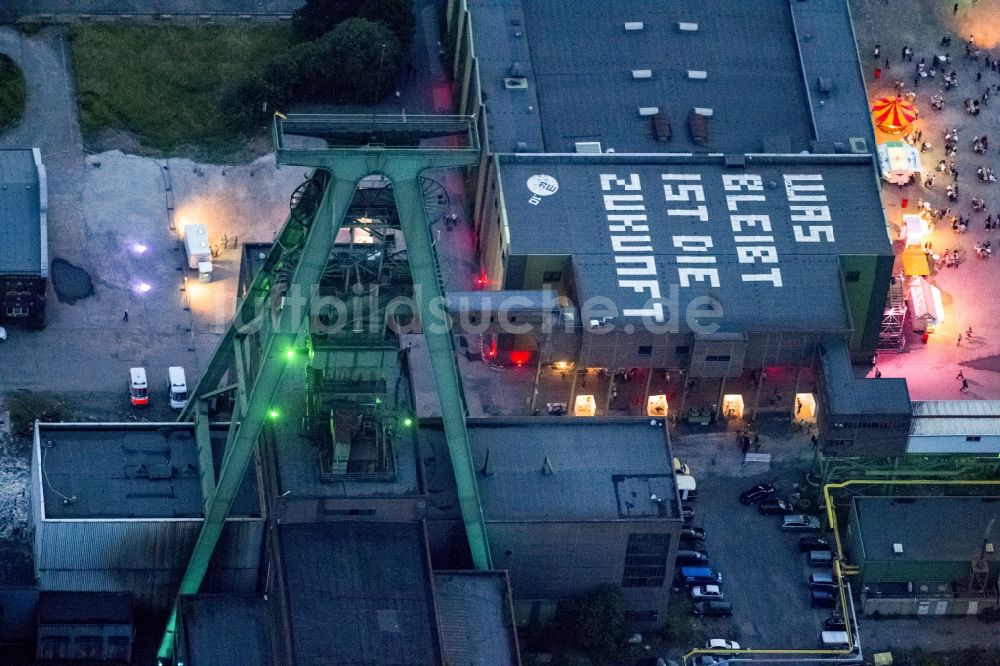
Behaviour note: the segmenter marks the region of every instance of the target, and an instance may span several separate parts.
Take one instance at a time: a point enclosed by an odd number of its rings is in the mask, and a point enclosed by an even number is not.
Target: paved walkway
[[[241,15],[288,15],[303,4],[305,0],[83,0],[6,0],[0,4],[0,22],[14,22],[20,18],[44,15],[62,16],[88,14],[93,15],[110,15],[133,14],[156,15],[168,14],[181,15],[195,15],[219,13]]]
[[[946,317],[925,345],[918,334],[909,333],[907,348],[903,354],[880,353],[877,365],[883,377],[906,377],[912,399],[980,399],[1000,397],[1000,337],[996,327],[1000,317],[1000,230],[985,230],[986,215],[1000,216],[1000,184],[979,183],[976,167],[987,166],[1000,173],[1000,86],[1000,72],[990,67],[987,60],[1000,58],[1000,6],[995,2],[961,2],[958,13],[953,13],[953,3],[940,0],[853,0],[852,9],[870,99],[896,93],[895,81],[903,81],[903,91],[913,91],[920,118],[913,126],[923,132],[922,140],[934,146],[923,154],[924,173],[936,176],[932,188],[920,183],[903,188],[893,185],[883,186],[883,202],[890,226],[899,227],[903,213],[913,211],[921,200],[929,202],[932,209],[952,208],[948,218],[938,223],[930,238],[934,253],[941,254],[947,249],[960,251],[961,266],[933,271],[928,280],[942,291]],[[949,69],[957,72],[958,86],[945,91],[942,72],[915,85],[916,68],[922,59],[931,68],[934,55],[951,55]],[[954,160],[958,170],[959,201],[949,202],[944,188],[956,182],[949,173],[940,173],[934,169],[941,159]],[[944,154],[944,135],[947,128],[958,128],[958,154],[950,158]],[[989,89],[991,96],[976,117],[965,113],[963,100],[974,97],[978,99]],[[990,151],[983,155],[972,152],[973,137],[992,134]],[[988,240],[995,246],[997,257],[978,259],[973,246]],[[950,215],[969,217],[968,233],[961,235],[952,230]],[[979,59],[966,58],[965,40],[973,35]],[[943,112],[931,108],[931,95],[942,95],[946,100]],[[970,206],[973,196],[986,200],[986,211],[974,212]],[[955,377],[960,367],[969,382],[969,391],[960,393],[961,383]],[[904,63],[900,54],[906,45],[914,50],[912,60]],[[956,341],[970,326],[973,338]],[[901,138],[878,133],[879,142]],[[951,37],[951,45],[941,45],[942,37]],[[879,59],[874,59],[874,46],[880,45]],[[880,78],[875,79],[875,67],[882,69]],[[908,209],[901,208],[902,199],[908,199]]]

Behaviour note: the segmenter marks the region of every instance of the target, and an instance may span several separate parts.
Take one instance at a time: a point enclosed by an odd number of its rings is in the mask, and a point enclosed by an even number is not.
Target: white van
[[[823,648],[830,649],[834,649],[849,650],[849,645],[848,634],[844,631],[823,631],[821,635],[821,643]]]
[[[130,401],[133,406],[149,406],[149,399],[148,388],[145,370],[141,367],[134,367],[129,369],[129,387]]]
[[[675,474],[676,482],[680,495],[682,501],[692,500],[697,498],[697,484],[693,476],[682,474]]]
[[[186,407],[188,399],[186,381],[185,375],[183,367],[175,366],[168,368],[169,386],[168,385],[169,395],[170,407],[174,409],[180,410]]]

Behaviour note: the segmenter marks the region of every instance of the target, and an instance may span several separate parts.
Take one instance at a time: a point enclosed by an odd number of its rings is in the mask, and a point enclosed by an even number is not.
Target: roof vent
[[[867,147],[867,143],[865,137],[852,137],[848,139],[851,146],[851,151],[854,153],[867,154],[869,151]]]
[[[525,153],[530,152],[527,142],[519,141],[515,147],[515,153]]]
[[[639,107],[638,111],[640,116],[644,117],[656,115],[659,111],[659,107]]]
[[[624,22],[624,29],[627,31],[640,31],[644,29],[644,23],[640,21],[634,21],[630,22]]]
[[[594,153],[598,154],[602,153],[602,144],[598,141],[582,141],[578,142],[575,142],[575,153]]]
[[[991,542],[987,542],[984,547],[984,549],[985,553],[990,554],[996,553],[995,552],[994,544]]]
[[[817,77],[817,87],[819,92],[824,93],[829,93],[833,92],[834,87],[834,83],[832,78],[826,77]]]
[[[651,69],[637,69],[632,71],[632,79],[651,79],[653,74]]]
[[[541,471],[543,475],[554,475],[554,470],[550,459],[547,455],[544,459]]]
[[[714,113],[712,108],[699,107],[695,107],[693,111],[698,115],[708,117],[712,117]]]
[[[526,75],[525,74],[522,64],[518,61],[514,61],[510,67],[508,73],[509,77],[522,78]]]
[[[527,89],[528,85],[526,77],[505,77],[504,82],[505,88],[512,90],[520,90]]]
[[[694,22],[679,22],[678,25],[679,30],[683,32],[697,32],[699,28],[698,23]]]
[[[707,71],[701,70],[688,70],[687,75],[689,79],[696,80],[707,80]]]
[[[903,544],[898,542],[897,542],[893,544],[893,553],[896,554],[902,554],[904,549],[903,548]]]

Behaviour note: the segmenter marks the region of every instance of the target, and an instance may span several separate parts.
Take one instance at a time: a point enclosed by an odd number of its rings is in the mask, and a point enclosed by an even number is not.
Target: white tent
[[[916,174],[918,179],[922,169],[919,151],[913,146],[901,141],[894,141],[881,144],[877,147],[880,168],[883,178],[890,183],[903,184],[907,183],[912,175]]]

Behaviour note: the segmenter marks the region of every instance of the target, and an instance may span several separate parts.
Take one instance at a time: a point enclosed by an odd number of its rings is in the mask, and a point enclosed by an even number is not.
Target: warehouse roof
[[[440,651],[426,543],[420,523],[387,523],[339,521],[323,523],[279,525],[294,661],[298,665],[357,666],[362,665],[431,666],[443,663]]]
[[[854,497],[865,560],[946,561],[967,561],[982,551],[984,537],[992,526],[1000,521],[1000,497]],[[898,554],[892,550],[895,543],[902,544],[903,552]],[[996,542],[1000,537],[994,530],[990,539]]]
[[[595,297],[609,298],[616,306],[618,321],[629,318],[624,310],[641,310],[651,298],[650,290],[631,287],[637,281],[657,281],[661,296],[671,308],[672,289],[678,289],[680,320],[688,304],[698,297],[712,297],[722,306],[722,317],[712,321],[731,333],[755,329],[848,331],[851,327],[840,271],[840,255],[892,255],[871,161],[868,156],[650,156],[575,156],[505,155],[497,156],[507,219],[510,256],[570,255],[580,305]],[[715,275],[687,277],[700,269]]]
[[[621,4],[599,0],[470,0],[473,42],[484,99],[490,146],[493,152],[575,152],[577,142],[599,142],[602,149],[623,152],[703,151],[788,153],[811,150],[817,138],[829,143],[824,152],[849,151],[849,137],[872,138],[866,98],[846,3],[839,0],[819,0],[804,8],[783,0],[763,0],[752,3],[710,0],[693,4],[640,0]],[[688,115],[696,108],[710,112],[708,139],[703,145],[693,142],[687,127]],[[659,143],[653,135],[651,118],[639,109],[655,109],[669,116],[673,128],[671,140]],[[510,78],[523,77],[524,85],[509,86]]]
[[[829,411],[835,415],[881,414],[903,415],[911,415],[911,407],[906,379],[900,378],[859,378],[855,376],[847,345],[843,342],[827,342],[820,349],[825,391],[829,402]]]
[[[184,652],[179,655],[181,661],[189,666],[267,666],[274,663],[265,606],[262,598],[227,595],[212,595],[200,594],[181,596],[179,607],[179,629]]]
[[[69,591],[42,591],[39,596],[38,619],[40,624],[130,624],[132,620],[132,594],[123,592]]]
[[[40,469],[35,481],[42,485],[45,519],[201,518],[203,501],[193,424],[149,423],[131,425],[109,424],[40,424],[35,463]],[[260,516],[255,472],[250,468],[236,497],[231,516]],[[221,462],[227,429],[222,426],[211,429],[216,473]]]
[[[499,571],[481,572],[435,572],[434,579],[445,659],[445,663],[466,666],[514,666],[519,664],[516,633],[514,629],[509,587],[505,572]]]
[[[0,150],[0,230],[3,240],[0,244],[0,274],[20,273],[47,276],[48,270],[47,243],[47,231],[43,213],[47,207],[44,173],[39,157],[36,166],[36,152],[30,149]]]
[[[562,418],[554,420],[537,419],[476,420],[469,423],[470,448],[479,473],[479,492],[484,515],[487,520],[574,520],[678,517],[677,496],[667,436],[661,420],[651,421],[628,419]]]

